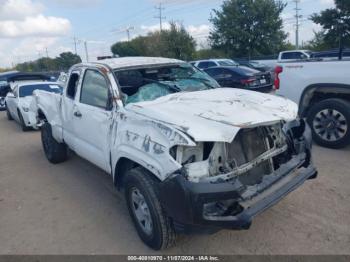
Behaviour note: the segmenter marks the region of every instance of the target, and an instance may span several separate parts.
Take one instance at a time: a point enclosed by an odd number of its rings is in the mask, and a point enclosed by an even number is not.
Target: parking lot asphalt
[[[158,253],[148,249],[139,239],[128,215],[123,195],[114,191],[111,178],[106,173],[73,154],[67,162],[57,165],[50,165],[43,154],[40,138],[40,132],[32,131],[24,133],[15,122],[7,122],[5,112],[0,112],[0,254],[145,254]],[[350,254],[350,148],[339,150],[331,150],[314,146],[314,161],[320,173],[317,180],[308,181],[300,188],[293,192],[275,206],[256,217],[249,231],[232,231],[224,230],[212,235],[200,235],[180,236],[177,246],[161,253],[174,254]]]

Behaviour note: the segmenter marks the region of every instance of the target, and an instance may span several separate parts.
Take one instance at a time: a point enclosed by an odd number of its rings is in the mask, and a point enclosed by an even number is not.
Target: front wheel
[[[13,119],[10,112],[9,111],[9,110],[6,105],[6,111],[7,119],[10,121],[14,120]]]
[[[22,115],[20,111],[18,109],[18,115],[20,122],[21,127],[23,132],[29,131],[30,129],[30,128],[26,126],[25,122]]]
[[[66,161],[68,157],[67,146],[63,143],[58,143],[54,138],[52,135],[52,129],[50,123],[46,123],[42,126],[41,131],[41,138],[44,151],[45,155],[49,162],[56,164]]]
[[[125,187],[125,195],[129,212],[131,216],[138,233],[138,234],[145,244],[155,250],[159,250],[171,247],[175,243],[176,235],[170,219],[165,213],[156,194],[156,183],[157,183],[150,173],[142,168],[136,168],[131,170],[126,174]]]
[[[339,149],[347,146],[350,142],[350,104],[348,101],[341,99],[327,99],[313,105],[310,110],[307,117],[308,122],[312,130],[314,141],[318,144],[325,147]]]

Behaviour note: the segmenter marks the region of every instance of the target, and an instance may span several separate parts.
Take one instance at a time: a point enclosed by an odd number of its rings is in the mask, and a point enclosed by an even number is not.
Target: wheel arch
[[[135,160],[131,160],[129,157],[123,156],[118,159],[118,160],[115,165],[114,171],[113,174],[113,182],[115,187],[119,190],[123,188],[125,175],[128,171],[134,168],[140,167],[143,168],[151,173],[154,178],[158,181],[160,181],[159,177],[155,174],[155,170],[152,170],[150,167],[143,163],[134,159]]]
[[[43,120],[47,122],[48,121],[45,113],[42,109],[43,108],[38,108],[37,113],[37,117],[39,120]]]
[[[308,113],[311,106],[320,101],[331,98],[338,98],[350,101],[350,85],[345,84],[325,83],[320,84],[313,84],[306,87],[303,92],[299,104],[299,115],[302,117],[306,117]]]

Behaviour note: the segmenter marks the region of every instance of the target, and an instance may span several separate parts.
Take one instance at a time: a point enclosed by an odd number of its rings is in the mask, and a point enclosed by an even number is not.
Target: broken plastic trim
[[[204,182],[216,182],[221,180],[225,181],[245,173],[252,169],[257,165],[274,157],[278,155],[283,153],[288,150],[288,145],[284,145],[283,147],[279,148],[274,148],[265,152],[253,160],[240,166],[236,168],[232,171],[226,174],[218,175],[214,177],[208,177],[203,179]]]

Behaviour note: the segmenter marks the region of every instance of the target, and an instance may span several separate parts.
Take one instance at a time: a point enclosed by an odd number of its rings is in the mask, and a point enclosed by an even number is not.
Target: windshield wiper
[[[144,79],[144,80],[154,83],[156,83],[167,87],[172,90],[176,92],[181,92],[182,90],[178,87],[175,85],[173,85],[166,83],[156,80],[145,78]]]

